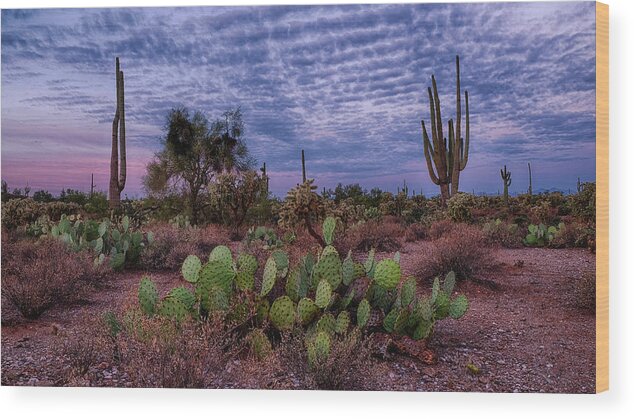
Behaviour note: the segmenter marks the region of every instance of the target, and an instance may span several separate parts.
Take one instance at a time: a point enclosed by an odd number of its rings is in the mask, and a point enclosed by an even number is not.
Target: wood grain
[[[596,392],[606,391],[609,387],[609,10],[608,5],[596,2],[596,183],[596,320]]]

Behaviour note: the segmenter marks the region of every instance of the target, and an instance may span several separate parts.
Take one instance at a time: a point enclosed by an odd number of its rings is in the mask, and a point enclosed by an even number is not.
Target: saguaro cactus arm
[[[424,153],[430,178],[434,184],[438,185],[440,184],[439,179],[434,170],[434,164],[431,156],[435,154],[434,148],[431,143],[427,133],[424,121],[421,121],[423,133]]]

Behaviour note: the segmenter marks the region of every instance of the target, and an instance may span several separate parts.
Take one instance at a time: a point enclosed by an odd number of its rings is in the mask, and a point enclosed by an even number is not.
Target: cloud
[[[6,10],[2,11],[2,177],[18,184],[26,180],[56,189],[70,180],[62,176],[68,164],[89,171],[88,160],[107,173],[110,126],[114,110],[114,57],[120,55],[126,82],[127,143],[134,150],[128,193],[139,195],[144,164],[159,147],[167,111],[178,105],[201,110],[213,119],[230,107],[242,106],[248,145],[261,165],[265,160],[272,173],[279,173],[270,180],[273,192],[282,196],[301,174],[298,164],[300,150],[305,148],[309,173],[321,187],[351,182],[393,190],[405,179],[412,187],[429,194],[438,192],[428,177],[422,152],[420,120],[430,121],[427,88],[432,73],[437,77],[444,121],[455,117],[455,55],[460,54],[462,88],[470,91],[471,157],[460,183],[467,190],[495,192],[500,181],[498,170],[503,165],[522,167],[529,161],[543,169],[543,187],[568,189],[578,178],[594,179],[595,87],[594,3],[546,3],[305,6]],[[42,153],[29,153],[30,146],[47,150],[47,176],[33,170],[43,159]]]

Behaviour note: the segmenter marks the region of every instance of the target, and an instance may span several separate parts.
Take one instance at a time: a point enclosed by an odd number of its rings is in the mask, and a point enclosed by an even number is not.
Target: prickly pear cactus
[[[452,271],[447,274],[443,283],[443,289],[445,293],[449,296],[451,296],[455,287],[456,279],[455,273]]]
[[[288,330],[292,328],[295,318],[295,305],[291,299],[287,296],[282,296],[275,300],[271,306],[269,313],[269,317],[274,327],[281,331]]]
[[[194,255],[189,255],[185,260],[182,265],[181,271],[183,276],[185,280],[191,283],[196,283],[198,280],[198,276],[202,266],[200,259]]]
[[[328,333],[330,335],[334,335],[336,330],[336,326],[337,322],[333,314],[327,313],[320,318],[316,325],[316,329],[318,332],[321,331]]]
[[[329,253],[324,256],[322,256],[316,265],[313,272],[314,280],[318,282],[325,279],[330,283],[332,290],[336,290],[342,281],[342,265],[338,255],[333,253]]]
[[[386,259],[379,262],[376,266],[374,274],[374,279],[378,285],[386,290],[390,290],[396,288],[400,280],[401,274],[400,265],[393,260],[389,259]]]
[[[394,332],[394,326],[396,319],[398,316],[400,312],[400,308],[396,307],[395,307],[386,315],[383,321],[383,326],[386,331],[390,333]]]
[[[406,279],[401,288],[400,297],[401,305],[405,307],[410,305],[413,302],[416,295],[416,279],[410,276]]]
[[[318,332],[315,339],[315,344],[316,354],[319,360],[323,360],[327,359],[330,354],[331,345],[330,338],[328,334],[324,332]]]
[[[410,314],[408,309],[403,308],[399,312],[394,322],[394,332],[401,335],[406,333],[406,329],[408,322]]]
[[[234,272],[226,265],[222,261],[215,260],[204,265],[199,274],[199,279],[196,284],[195,293],[196,300],[199,301],[202,309],[207,312],[219,310],[227,310],[229,303],[229,296],[226,291],[228,289],[231,293],[231,285]]]
[[[342,264],[342,278],[344,286],[348,286],[356,279],[355,270],[355,265],[353,259],[352,261],[351,252],[349,252],[347,256],[344,260]]]
[[[322,309],[326,308],[329,304],[332,296],[332,289],[328,281],[322,279],[319,283],[316,291],[315,298],[315,302],[318,307]]]
[[[255,277],[253,273],[246,271],[239,270],[236,274],[236,284],[239,289],[245,291],[249,291],[253,290],[255,282]]]
[[[194,306],[195,302],[195,297],[193,293],[188,289],[182,286],[170,290],[168,297],[175,298],[182,302],[188,310],[192,310]]]
[[[210,254],[209,258],[209,262],[219,261],[231,267],[233,263],[233,259],[231,251],[227,246],[221,245],[215,247]]]
[[[269,301],[266,299],[262,299],[257,303],[256,308],[256,322],[259,326],[260,325],[268,318],[270,307]]]
[[[237,263],[238,271],[243,272],[247,272],[251,274],[251,275],[255,275],[258,267],[258,263],[256,258],[252,255],[243,253],[238,256]]]
[[[374,258],[375,252],[376,251],[372,248],[369,252],[366,260],[363,265],[365,272],[366,275],[372,278],[374,273],[375,262]]]
[[[434,316],[436,320],[440,320],[444,319],[449,315],[450,301],[449,296],[443,291],[439,291],[436,299],[434,305]]]
[[[449,306],[449,316],[455,319],[459,319],[465,314],[468,309],[469,305],[467,298],[463,295],[459,295],[454,299],[451,302]]]
[[[259,295],[263,297],[267,295],[272,289],[274,287],[277,275],[277,268],[275,259],[273,257],[269,257],[266,263],[264,270],[261,291]]]
[[[337,317],[336,321],[335,332],[338,334],[345,334],[348,330],[349,324],[350,326],[350,317],[347,311],[341,311]]]
[[[363,328],[369,320],[371,308],[369,302],[364,298],[359,304],[357,310],[357,324],[359,328]]]
[[[319,312],[319,307],[309,298],[303,297],[305,298],[300,299],[297,305],[297,313],[301,324],[305,326],[311,323],[316,317]]]
[[[233,281],[235,277],[235,272],[230,264],[227,264],[226,260],[216,259],[207,263],[202,267],[199,273],[199,283],[203,281],[211,285],[219,286],[223,290],[227,297],[231,297],[233,290]]]
[[[276,266],[277,270],[277,278],[285,278],[288,272],[289,264],[288,255],[283,251],[278,249],[272,252],[271,256],[275,261]]]
[[[139,303],[143,312],[147,315],[153,315],[155,312],[158,299],[158,292],[156,286],[147,276],[143,277],[139,287],[138,294]]]
[[[163,299],[159,307],[158,312],[161,316],[173,319],[179,322],[183,320],[188,316],[190,312],[188,308],[180,299],[173,297],[169,296]]]
[[[295,268],[290,273],[287,277],[285,288],[286,294],[295,302],[299,301],[300,298],[299,294],[299,290],[300,274],[299,269]]]
[[[324,332],[319,332],[315,337],[314,341],[309,341],[306,347],[309,366],[312,368],[316,368],[322,363],[326,361],[330,354],[331,346],[330,338],[328,334]]]
[[[423,339],[427,338],[430,334],[433,326],[433,322],[426,320],[421,320],[416,326],[412,334],[412,339],[417,340]]]
[[[266,358],[272,351],[272,346],[268,338],[264,332],[260,329],[255,329],[247,335],[246,339],[249,345],[250,353],[258,359],[261,360]]]
[[[436,277],[433,282],[432,288],[431,299],[431,303],[435,305],[436,299],[437,299],[440,292],[440,283],[438,277]]]
[[[422,319],[427,321],[431,321],[433,316],[433,310],[430,298],[423,298],[418,301],[415,310],[419,312]]]
[[[336,225],[336,220],[332,217],[328,217],[324,220],[323,225],[323,235],[326,245],[332,245],[334,237],[334,233]]]

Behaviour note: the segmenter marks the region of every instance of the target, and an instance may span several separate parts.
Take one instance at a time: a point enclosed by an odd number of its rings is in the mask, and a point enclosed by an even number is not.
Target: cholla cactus
[[[314,180],[310,179],[305,182],[297,186],[289,191],[279,211],[280,218],[279,223],[280,226],[287,229],[293,229],[297,227],[305,227],[311,236],[319,242],[322,247],[326,245],[324,239],[315,230],[313,225],[324,217],[325,209],[324,199],[314,192],[318,188],[313,184]]]

